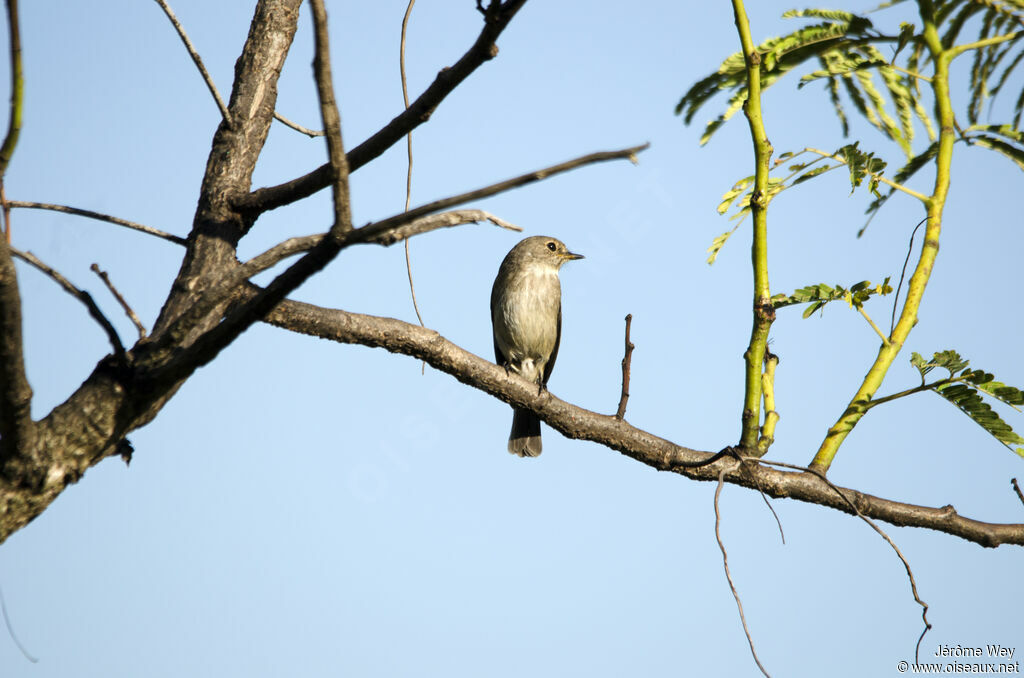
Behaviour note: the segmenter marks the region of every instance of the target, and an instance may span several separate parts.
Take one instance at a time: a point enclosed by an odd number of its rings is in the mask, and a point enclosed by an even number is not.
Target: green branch
[[[767,259],[767,209],[770,160],[773,150],[765,131],[761,108],[761,57],[752,38],[743,0],[732,0],[736,26],[740,38],[746,71],[748,92],[743,108],[749,124],[755,159],[754,182],[750,205],[753,220],[752,261],[754,277],[753,320],[750,341],[744,356],[745,364],[745,390],[742,417],[740,446],[761,456],[766,450],[759,450],[761,403],[763,395],[762,372],[769,331],[775,315],[769,285]]]
[[[952,47],[944,53],[948,54],[950,59],[955,58],[968,51],[988,47],[1010,41],[1021,35],[1020,30],[1012,33],[995,36],[969,43],[962,44]]]
[[[824,472],[829,468],[841,444],[871,406],[871,401],[917,320],[917,313],[938,252],[943,210],[949,189],[951,164],[956,137],[955,122],[949,89],[949,67],[955,49],[944,50],[929,1],[920,0],[921,17],[924,23],[923,36],[935,64],[935,70],[931,83],[934,95],[940,132],[936,156],[936,177],[932,194],[926,199],[927,219],[925,235],[917,265],[909,281],[907,294],[899,319],[892,332],[887,343],[883,343],[873,364],[843,414],[829,430],[811,463],[812,468]]]
[[[22,122],[23,100],[23,78],[17,0],[7,0],[6,5],[7,10],[10,41],[11,71],[11,90],[10,119],[7,133],[0,151],[0,182],[3,179],[18,141]]]

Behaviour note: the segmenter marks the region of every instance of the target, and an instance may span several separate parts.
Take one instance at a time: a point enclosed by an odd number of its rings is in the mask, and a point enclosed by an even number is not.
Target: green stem
[[[883,343],[874,362],[847,408],[839,419],[829,430],[810,465],[821,473],[827,471],[844,439],[872,405],[871,401],[917,320],[917,312],[932,271],[938,250],[942,215],[949,188],[952,157],[956,131],[949,89],[949,66],[954,50],[944,51],[933,17],[930,0],[920,0],[920,10],[924,25],[923,36],[935,63],[935,71],[931,83],[935,98],[940,131],[936,161],[936,176],[933,191],[926,201],[927,222],[924,240],[917,265],[909,281],[907,294],[899,319],[887,343]]]
[[[873,400],[867,405],[867,410],[874,407],[893,400],[929,390],[933,390],[940,386],[961,381],[960,379],[951,378],[947,378],[929,384],[925,384],[880,398]]]
[[[862,305],[857,309],[882,340],[883,344],[889,344],[889,339],[871,318],[864,309]]]
[[[866,172],[880,182],[913,197],[927,204],[929,197],[905,186],[889,179],[880,173],[868,171]],[[847,161],[841,156],[808,146],[805,150],[837,161],[844,165],[848,165]]]
[[[9,127],[0,152],[0,182],[3,179],[17,143],[22,123],[23,99],[23,78],[17,0],[7,0],[6,5],[7,9],[10,40],[11,78],[11,95]]]
[[[765,132],[761,108],[761,59],[751,35],[743,0],[732,0],[734,16],[743,51],[747,75],[748,95],[744,105],[744,112],[748,120],[755,158],[755,180],[750,202],[753,224],[752,261],[754,275],[753,322],[749,345],[744,355],[745,365],[745,389],[740,446],[753,452],[758,449],[762,392],[762,369],[769,331],[775,314],[770,292],[767,262],[767,194],[770,158],[773,150]]]

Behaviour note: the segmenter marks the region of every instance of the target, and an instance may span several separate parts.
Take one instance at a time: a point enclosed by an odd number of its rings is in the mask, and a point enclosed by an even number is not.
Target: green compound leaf
[[[880,198],[882,197],[878,191],[878,178],[887,164],[882,160],[874,156],[874,152],[866,152],[859,150],[857,143],[847,145],[837,150],[835,154],[844,158],[850,173],[851,187],[851,195],[866,177],[870,177],[869,188],[873,194]]]
[[[792,295],[778,294],[772,297],[773,306],[777,309],[792,305],[805,303],[810,304],[803,314],[806,319],[830,302],[840,300],[846,301],[850,307],[859,309],[871,296],[890,294],[893,290],[887,277],[881,284],[875,285],[868,281],[862,281],[847,288],[838,285],[832,286],[820,283],[797,289]]]
[[[1024,438],[1014,431],[983,399],[984,394],[1019,410],[1024,404],[1024,391],[995,380],[995,376],[982,370],[973,370],[968,367],[969,362],[953,349],[935,353],[930,360],[925,360],[919,353],[913,352],[910,362],[920,372],[923,386],[925,376],[936,367],[949,371],[949,377],[934,383],[929,388],[954,405],[1000,442],[1019,455],[1024,456]]]
[[[739,226],[739,221],[736,226],[729,231],[723,233],[716,237],[707,251],[709,255],[706,261],[708,265],[714,264],[721,249]]]
[[[977,390],[962,383],[939,386],[934,389],[938,394],[954,405],[1000,442],[1024,458],[1024,438],[1018,434],[982,399]]]

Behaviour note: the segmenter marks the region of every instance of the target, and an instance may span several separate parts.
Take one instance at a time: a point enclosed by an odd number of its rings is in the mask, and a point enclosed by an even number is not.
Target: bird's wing
[[[498,295],[496,287],[497,279],[492,289],[490,304],[490,310],[492,325],[492,335],[494,347],[495,359],[495,363],[500,366],[508,367],[509,363],[508,359],[501,350],[498,344],[496,331],[494,329],[494,313]]]
[[[559,302],[557,315],[555,343],[550,357],[545,366],[543,374],[542,384],[546,385],[551,374],[557,357],[560,343],[562,320],[561,306]]]

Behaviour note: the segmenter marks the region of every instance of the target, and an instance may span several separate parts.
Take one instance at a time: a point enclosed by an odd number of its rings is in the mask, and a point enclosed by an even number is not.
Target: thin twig
[[[409,0],[401,26],[400,53],[400,75],[404,107],[407,112],[409,105],[407,80],[405,64],[405,51],[408,22],[416,0]],[[425,327],[416,296],[412,269],[410,249],[410,241],[407,237],[404,242],[404,252],[411,297],[415,313],[421,327]],[[409,210],[411,199],[411,192],[413,163],[412,130],[410,129],[406,136],[407,142],[407,169],[405,203],[405,211]],[[421,373],[425,373],[425,362],[421,362]]]
[[[32,663],[38,663],[38,658],[29,653],[16,635],[8,613],[4,596],[2,590],[0,590],[0,612],[1,612],[10,637],[16,646],[21,652],[26,659]]]
[[[140,340],[145,338],[147,333],[145,328],[137,315],[113,284],[110,279],[107,273],[101,270],[97,264],[93,263],[89,269],[98,275],[121,306],[138,331]]]
[[[324,136],[324,132],[310,129],[303,126],[290,120],[279,113],[275,111],[274,116],[278,121],[295,130],[312,138],[320,136]]]
[[[367,225],[357,230],[358,242],[376,242],[378,237],[393,230],[396,225],[410,223],[421,216],[442,210],[452,206],[485,198],[569,171],[585,165],[620,159],[627,159],[636,164],[636,154],[648,148],[649,144],[642,145],[615,151],[596,152],[552,166],[525,174],[475,190],[425,204],[381,221]]]
[[[1024,492],[1023,494],[1016,478],[1011,478],[1011,484],[1020,501],[1024,504]]]
[[[622,382],[620,398],[616,414],[616,418],[622,420],[625,414],[629,395],[631,364],[631,356],[635,347],[630,340],[630,334],[632,314],[625,315],[625,335],[624,356],[621,362],[622,376]]]
[[[857,309],[881,339],[884,345],[888,345],[890,341],[864,309],[861,304]]]
[[[715,536],[723,557],[723,565],[729,586],[736,602],[743,629],[749,644],[752,655],[758,667],[765,676],[771,678],[769,674],[759,660],[745,617],[741,600],[730,573],[727,552],[720,534],[720,527],[721,519],[719,505],[719,499],[724,483],[724,477],[727,470],[724,466],[718,475],[718,483],[714,497],[715,529]]]
[[[165,0],[156,0],[167,16],[176,30],[183,43],[201,74],[220,111],[225,122],[230,126],[231,118],[228,108],[220,95],[212,78],[205,67],[201,58],[174,13]]]
[[[79,289],[58,272],[41,261],[30,252],[23,252],[11,246],[10,251],[15,256],[36,268],[58,283],[65,291],[77,299],[87,307],[90,315],[103,329],[107,335],[116,355],[123,356],[126,351],[114,327],[98,307],[89,293]]]
[[[890,336],[892,336],[895,326],[895,319],[899,295],[905,275],[909,260],[913,252],[913,245],[917,230],[929,219],[925,217],[914,228],[911,235],[907,255],[901,273],[899,282],[895,291],[891,321]]]
[[[750,457],[745,457],[744,459],[769,465],[803,471],[814,475],[820,479],[840,497],[848,505],[858,517],[866,523],[888,543],[900,559],[906,571],[908,577],[915,602],[922,607],[922,619],[924,623],[924,629],[918,639],[915,649],[915,663],[918,663],[920,646],[923,639],[932,626],[927,617],[928,605],[919,596],[915,578],[909,563],[901,551],[884,530],[879,527],[874,521],[863,514],[852,500],[847,497],[840,488],[835,485],[821,472],[816,469],[785,463]]]
[[[15,208],[40,209],[61,212],[108,222],[155,236],[182,246],[187,245],[187,239],[177,236],[155,228],[116,217],[88,210],[56,204],[12,200],[8,202],[10,207]]]

